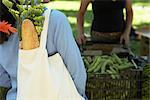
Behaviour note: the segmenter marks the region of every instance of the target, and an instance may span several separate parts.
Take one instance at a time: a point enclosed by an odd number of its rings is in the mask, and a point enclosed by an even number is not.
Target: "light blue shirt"
[[[57,52],[59,52],[61,55],[70,73],[78,91],[82,96],[86,98],[85,92],[86,80],[86,71],[81,57],[80,52],[77,46],[72,33],[72,30],[65,15],[62,13],[56,10],[53,10],[51,13],[49,23],[49,27],[48,31],[47,48],[49,55],[51,55]],[[16,100],[17,86],[17,77],[18,57],[18,45],[19,43],[17,34],[15,34],[11,36],[8,41],[2,44],[0,44],[0,86],[10,88],[10,89],[7,94],[7,100]]]

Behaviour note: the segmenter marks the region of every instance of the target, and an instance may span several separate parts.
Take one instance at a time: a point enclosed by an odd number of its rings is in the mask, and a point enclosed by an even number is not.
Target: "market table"
[[[141,31],[141,45],[140,52],[141,56],[147,56],[148,62],[150,62],[150,28],[146,30],[140,30],[142,31],[139,30],[140,33]]]

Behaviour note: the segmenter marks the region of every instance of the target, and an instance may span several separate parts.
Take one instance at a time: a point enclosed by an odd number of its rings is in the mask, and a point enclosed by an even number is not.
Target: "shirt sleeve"
[[[1,64],[0,66],[0,86],[3,87],[9,87],[7,88],[11,87],[11,85],[10,78],[8,74],[4,69]]]
[[[81,57],[80,52],[76,43],[73,36],[71,28],[65,15],[62,13],[58,11],[52,11],[50,20],[51,20],[49,27],[49,30],[54,33],[53,38],[53,42],[55,46],[57,52],[59,52],[63,59],[65,64],[66,64],[67,68],[70,73],[73,80],[78,91],[82,96],[86,98],[85,92],[86,80],[86,73],[84,65]],[[49,41],[49,38],[48,39]]]

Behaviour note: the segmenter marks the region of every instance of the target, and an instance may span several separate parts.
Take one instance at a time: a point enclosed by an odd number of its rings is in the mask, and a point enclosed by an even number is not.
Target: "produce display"
[[[125,69],[133,67],[132,63],[127,60],[129,59],[125,58],[120,58],[114,53],[110,55],[94,56],[92,57],[88,56],[83,58],[84,64],[85,62],[86,69],[88,73],[95,73],[106,74],[110,74],[113,79],[117,79],[115,78],[119,79],[120,76],[119,75],[120,72]]]
[[[145,66],[144,66],[143,70],[142,81],[142,99],[145,100],[149,100],[150,98],[150,64]]]
[[[137,90],[139,89],[138,83],[140,79],[139,75],[140,77],[141,70],[135,68],[133,64],[128,60],[128,57],[120,58],[122,57],[116,56],[118,55],[114,53],[109,55],[90,56],[83,56],[83,60],[85,64],[87,73],[88,74],[87,85],[87,92],[86,90],[87,95],[89,98],[89,100],[120,100],[133,99],[138,98],[138,96],[137,94],[141,91]]]

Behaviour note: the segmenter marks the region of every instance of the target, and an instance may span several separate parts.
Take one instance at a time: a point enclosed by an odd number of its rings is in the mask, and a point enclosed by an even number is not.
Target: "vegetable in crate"
[[[97,55],[94,59],[94,60],[90,66],[89,64],[89,69],[86,71],[91,72],[99,65],[99,63],[101,58],[98,56]]]
[[[84,61],[86,61],[86,66],[88,65],[89,66],[93,64],[98,66],[93,67],[92,66],[93,69],[89,72],[88,73],[87,92],[89,95],[88,97],[93,99],[90,100],[99,100],[103,99],[113,100],[119,100],[134,99],[136,100],[138,96],[137,97],[137,92],[139,92],[139,90],[137,88],[137,77],[133,76],[139,72],[133,72],[133,71],[129,69],[134,66],[132,64],[128,59],[129,58],[121,58],[115,54],[111,54],[113,55],[104,55],[91,57],[92,59],[92,63],[91,60],[89,62],[89,55],[88,57],[86,56],[84,57]],[[90,68],[91,69],[91,67],[85,67],[87,68],[87,72]],[[95,58],[101,58],[100,61]],[[97,91],[97,90],[101,92],[99,94]],[[98,63],[99,61],[99,65],[95,64]],[[147,84],[149,83],[144,83]],[[104,87],[103,85],[104,83]]]
[[[91,57],[84,57],[83,59],[88,73],[95,74],[93,73],[106,74],[110,74],[113,79],[120,78],[119,74],[120,74],[119,72],[124,70],[133,66],[128,60],[127,58],[120,58],[114,53],[111,55],[104,55]],[[92,62],[91,60],[92,58]],[[90,58],[90,61],[89,59]]]

